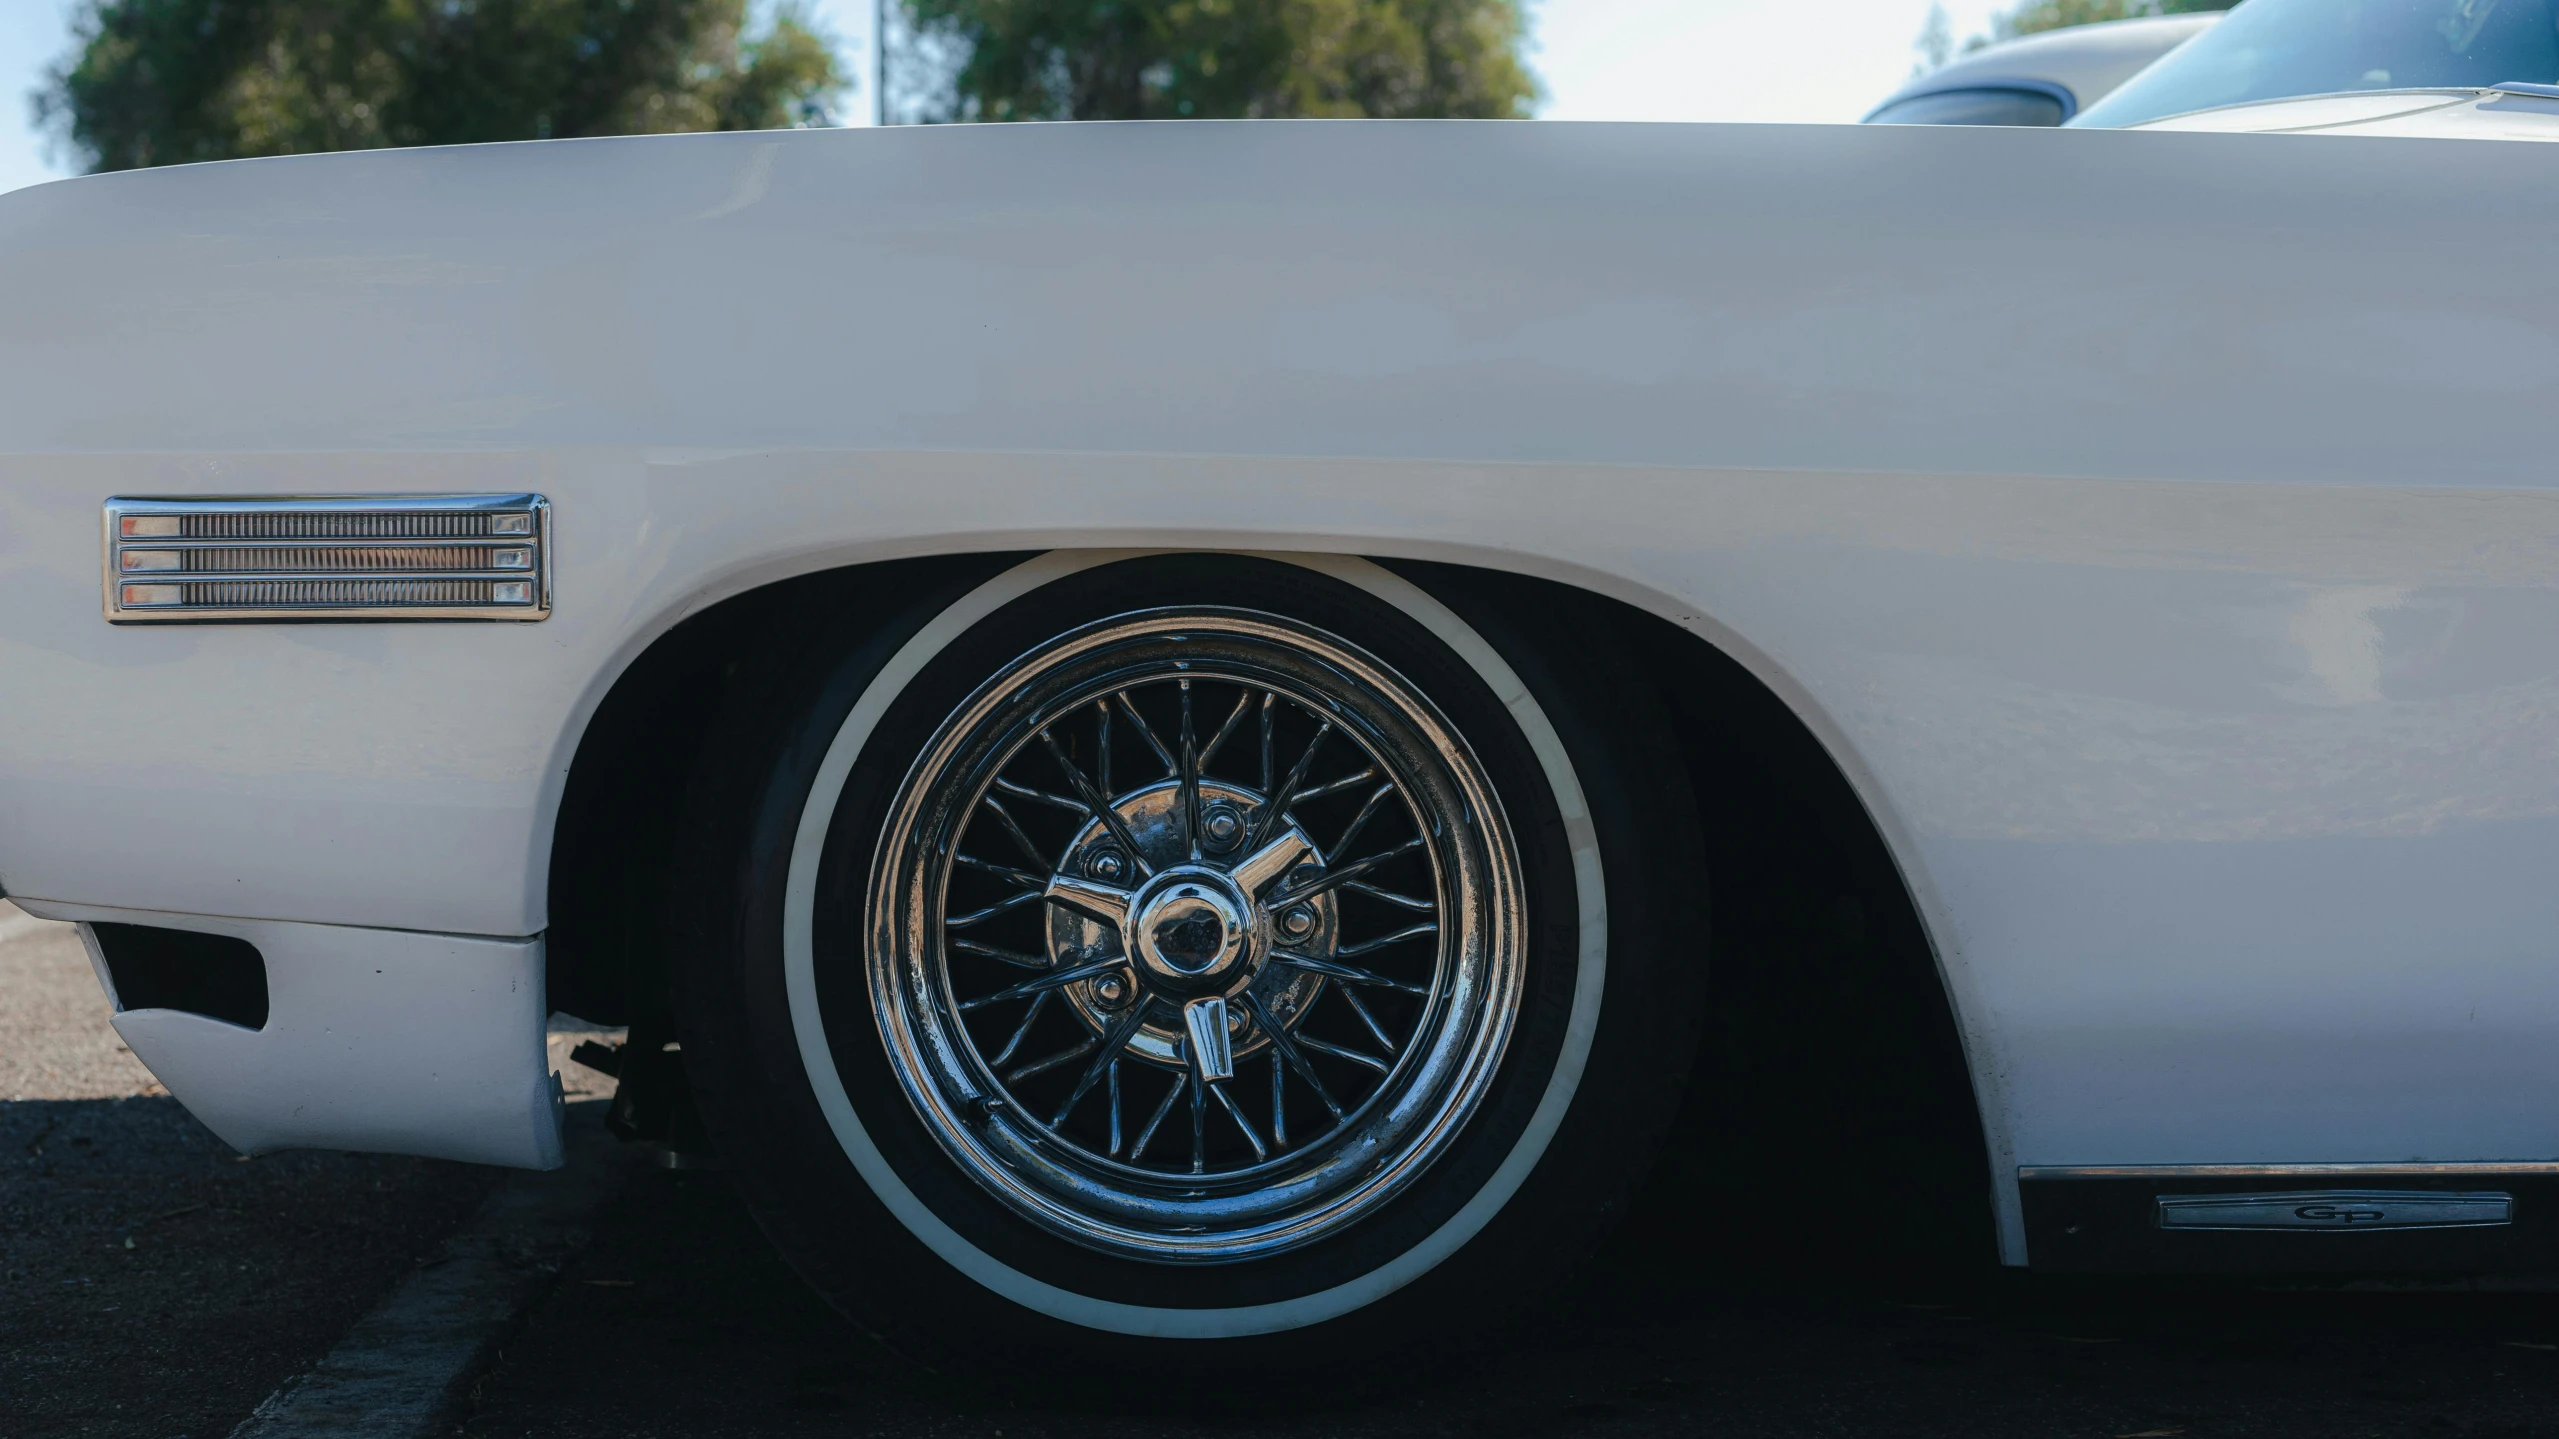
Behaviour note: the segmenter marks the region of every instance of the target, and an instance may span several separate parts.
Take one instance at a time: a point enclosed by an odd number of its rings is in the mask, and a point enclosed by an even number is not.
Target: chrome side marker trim
[[[2123,1179],[2169,1180],[2259,1178],[2310,1182],[2326,1179],[2474,1176],[2559,1176],[2559,1160],[2496,1160],[2488,1161],[2388,1161],[2131,1165],[2026,1165],[2016,1170],[2020,1181]]]
[[[2162,1229],[2327,1231],[2435,1229],[2511,1225],[2514,1201],[2507,1192],[2457,1192],[2406,1190],[2329,1190],[2260,1194],[2164,1195],[2157,1197],[2158,1223]]]
[[[551,507],[540,494],[301,496],[213,498],[116,497],[104,503],[104,615],[112,623],[398,620],[542,620],[551,612]]]

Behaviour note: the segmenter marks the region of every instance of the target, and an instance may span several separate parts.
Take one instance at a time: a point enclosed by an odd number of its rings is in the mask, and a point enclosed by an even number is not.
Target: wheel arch
[[[1742,657],[1659,615],[1583,592],[1583,599],[1618,626],[1641,663],[1661,675],[1707,847],[1714,935],[1706,1019],[1685,1113],[1666,1150],[1653,1202],[1680,1209],[1671,1232],[1692,1237],[1752,1232],[1760,1264],[1784,1267],[1964,1269],[2011,1253],[2015,1193],[1993,1161],[2005,1149],[1983,1044],[1932,923],[1928,896],[1874,800],[1875,786],[1841,758],[1846,748]]]
[[[1520,566],[1520,555],[1381,560],[1426,587],[1525,583],[1619,631],[1670,699],[1719,880],[1714,991],[1688,1112],[1665,1160],[1657,1199],[1767,1228],[1766,1187],[1837,1197],[1790,1205],[1786,1228],[1804,1237],[1797,1259],[1841,1256],[1840,1234],[1863,1236],[1844,1251],[1864,1260],[1976,1252],[2013,1228],[2013,1188],[1996,1184],[1993,1157],[2005,1151],[1990,1074],[1958,979],[1943,962],[1929,893],[1878,787],[1816,705],[1766,656],[1692,607],[1605,574]],[[667,1031],[665,965],[643,907],[671,848],[674,805],[649,801],[681,785],[701,751],[723,670],[762,634],[815,606],[859,605],[870,586],[923,569],[995,572],[1024,552],[976,550],[846,565],[748,582],[717,601],[668,616],[629,652],[573,739],[547,845],[551,1006],[593,1021]],[[1812,1133],[1857,1133],[1869,1154],[1808,1147]],[[1823,1016],[1825,1022],[1785,1043],[1772,1015]],[[1871,1072],[1891,1058],[1918,1069],[1919,1084]],[[1787,1056],[1836,1055],[1839,1066],[1789,1069]],[[1782,1096],[1775,1109],[1736,1102],[1735,1093]]]

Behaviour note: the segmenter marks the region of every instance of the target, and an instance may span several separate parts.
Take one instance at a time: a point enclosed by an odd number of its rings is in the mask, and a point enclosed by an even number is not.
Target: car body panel
[[[531,1169],[557,1168],[563,1161],[560,1088],[548,1065],[542,942],[140,911],[27,900],[24,907],[39,917],[78,923],[114,1012],[115,1032],[163,1085],[221,1139],[247,1155],[303,1147],[371,1149]],[[101,923],[181,928],[243,940],[259,952],[272,1006],[256,1029],[186,1010],[139,1006],[120,993],[92,926]]]
[[[583,726],[624,665],[686,614],[781,576],[905,555],[1062,547],[1311,550],[1454,561],[1577,583],[1668,619],[1739,658],[1796,711],[1856,786],[1912,886],[1962,1027],[2002,1200],[2008,1258],[2023,1259],[2014,1166],[2559,1158],[2559,665],[2559,503],[2546,453],[2559,391],[2559,297],[2544,282],[2559,157],[2534,146],[2298,146],[2278,137],[1928,128],[1295,123],[1026,127],[583,141],[266,161],[69,181],[0,198],[0,868],[0,885],[39,901],[507,937],[539,933],[553,815]],[[109,627],[98,609],[98,507],[111,495],[529,492],[555,506],[555,614],[541,623]]]

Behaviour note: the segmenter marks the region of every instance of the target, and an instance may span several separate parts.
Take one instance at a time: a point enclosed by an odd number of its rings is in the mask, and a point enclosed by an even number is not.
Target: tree
[[[746,0],[88,0],[76,22],[77,45],[34,98],[38,121],[64,134],[100,170],[251,156],[406,145],[826,123],[826,108],[849,84],[831,48],[787,9],[761,36],[746,34]]]
[[[2238,0],[2023,0],[2015,8],[1992,18],[1990,37],[1977,37],[1967,48],[2036,33],[2099,22],[2171,14],[2222,11],[2231,8]]]
[[[1913,79],[1943,67],[1951,57],[1954,47],[1950,17],[1942,3],[1932,3],[1927,13],[1920,33],[1912,46],[1919,58],[1913,68]]]
[[[1524,29],[1517,0],[903,0],[918,34],[960,58],[944,117],[967,120],[1114,119],[1193,117],[1525,117],[1536,96],[1536,85],[1517,53]]]

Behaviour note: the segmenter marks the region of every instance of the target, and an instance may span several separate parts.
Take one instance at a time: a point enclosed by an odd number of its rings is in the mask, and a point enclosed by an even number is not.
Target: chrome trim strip
[[[2512,1225],[2513,1197],[2506,1192],[2475,1192],[2337,1189],[2253,1194],[2167,1195],[2157,1196],[2157,1223],[2163,1230],[2339,1232],[2497,1227]]]
[[[103,617],[114,624],[441,620],[540,621],[552,608],[552,520],[550,503],[539,494],[292,495],[216,497],[112,497],[102,513]],[[451,552],[460,546],[506,552],[522,566],[385,568],[404,550]],[[294,568],[182,568],[184,553],[212,550],[308,553]],[[365,587],[423,584],[488,591],[461,599],[424,599],[414,593],[388,603],[345,598]],[[283,601],[279,586],[338,586],[326,599]],[[256,592],[257,603],[225,603],[208,598],[188,603],[189,591],[210,595],[215,585],[235,596]],[[328,550],[369,562],[363,570],[324,568]],[[144,568],[125,569],[126,550],[151,557]]]
[[[2020,1181],[2134,1178],[2221,1178],[2318,1176],[2386,1176],[2409,1177],[2481,1175],[2559,1176],[2559,1160],[2520,1160],[2512,1161],[2291,1163],[2075,1166],[2020,1166],[2016,1172]]]

